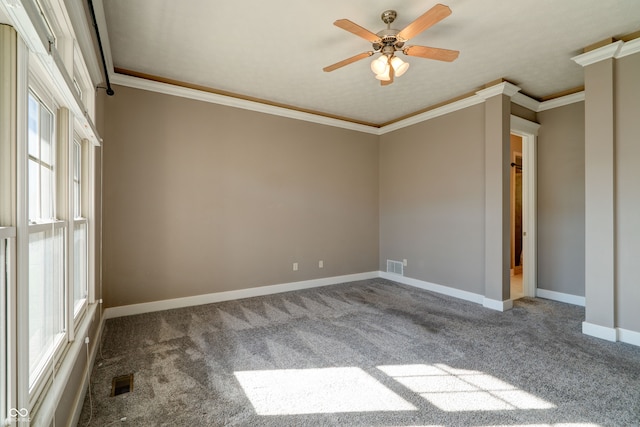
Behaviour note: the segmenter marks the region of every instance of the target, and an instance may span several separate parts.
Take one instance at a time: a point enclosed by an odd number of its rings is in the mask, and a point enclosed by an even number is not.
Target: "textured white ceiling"
[[[460,57],[453,63],[401,56],[411,64],[410,69],[391,86],[381,87],[369,67],[371,59],[366,59],[329,73],[322,72],[323,67],[371,49],[369,42],[332,25],[336,19],[347,18],[374,32],[385,28],[379,16],[384,10],[394,9],[399,13],[393,28],[401,29],[434,5],[438,1],[366,0],[334,0],[314,1],[274,0],[213,1],[207,0],[104,0],[107,28],[100,31],[109,37],[113,66],[195,84],[363,122],[384,123],[472,91],[493,80],[504,78],[520,86],[525,94],[539,98],[583,85],[583,68],[569,60],[586,46],[612,36],[620,36],[640,30],[640,0],[441,0],[453,10],[451,15],[407,43],[460,50]]]

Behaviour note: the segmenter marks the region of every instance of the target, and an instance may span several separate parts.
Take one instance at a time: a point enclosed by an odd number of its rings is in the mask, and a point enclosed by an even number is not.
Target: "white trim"
[[[130,76],[115,73],[110,83],[124,86],[170,95],[216,104],[289,118],[342,128],[377,135],[379,134],[379,128],[309,113],[247,100],[178,86]]]
[[[502,312],[512,309],[513,305],[513,300],[509,299],[507,300],[501,301],[490,299],[485,297],[482,303],[483,307]]]
[[[424,281],[417,279],[381,271],[379,273],[379,277],[396,282],[445,295],[472,302],[479,304],[483,304],[485,297],[482,295],[478,294],[450,287]]]
[[[382,127],[379,130],[378,134],[381,135],[400,129],[425,121],[453,112],[484,102],[483,98],[473,95],[468,97],[442,106],[408,118]]]
[[[617,341],[617,329],[594,324],[584,321],[582,324],[582,330],[583,334],[591,336],[613,342]]]
[[[576,103],[585,101],[585,92],[583,91],[578,92],[561,97],[553,99],[540,103],[537,112],[544,111]]]
[[[29,234],[44,232],[61,229],[67,227],[67,221],[61,220],[50,221],[41,223],[33,224],[29,224],[28,229]]]
[[[511,115],[510,122],[510,132],[522,137],[523,171],[523,227],[523,255],[524,259],[523,274],[523,295],[530,297],[535,296],[535,290],[537,282],[537,188],[536,184],[537,180],[536,174],[537,168],[537,136],[540,125],[536,123]]]
[[[16,232],[15,227],[0,227],[0,240],[5,239],[13,238],[16,236]]]
[[[503,82],[493,86],[477,91],[476,95],[480,97],[484,100],[499,95],[505,95],[509,97],[513,96],[521,90],[521,88],[512,84],[508,82]]]
[[[476,95],[472,95],[468,97],[382,127],[369,126],[319,115],[223,95],[206,92],[198,90],[121,74],[114,74],[111,80],[113,84],[169,95],[268,114],[356,131],[376,135],[382,135],[397,130],[484,102],[486,98],[499,94],[511,96],[521,89],[507,82],[506,82],[478,91]],[[518,97],[521,103],[523,99],[529,99],[529,105],[534,102],[539,105],[536,101],[523,95]]]
[[[621,328],[617,328],[618,336],[618,341],[637,346],[640,346],[640,332],[628,330]]]
[[[533,135],[537,137],[540,126],[540,124],[522,118],[511,114],[510,119],[510,126],[512,131],[527,133]]]
[[[612,43],[585,53],[576,56],[571,58],[571,60],[584,67],[601,61],[607,59],[611,58],[615,58],[624,43],[623,41],[617,41]]]
[[[29,357],[16,357],[20,355],[29,354],[28,339],[24,339],[29,336],[28,327],[29,322],[28,311],[29,284],[28,280],[29,268],[28,197],[28,158],[27,147],[29,75],[29,50],[22,37],[18,37],[16,73],[16,214],[16,269],[17,289],[15,297],[16,315],[16,341],[15,360],[17,396],[16,403],[18,408],[26,408],[31,412],[29,389]]]
[[[540,106],[540,102],[539,102],[532,98],[530,98],[526,95],[519,92],[514,94],[511,98],[511,102],[532,111],[537,111]]]
[[[81,2],[64,2],[67,8],[67,12],[72,23],[76,39],[80,49],[80,53],[83,60],[89,73],[92,84],[91,90],[93,94],[93,88],[102,81],[102,70],[98,61],[98,55],[95,48],[92,36],[92,30],[87,19],[85,10]]]
[[[537,112],[539,107],[541,103],[538,101],[523,94],[519,92],[511,97],[512,102],[516,104],[526,108],[534,112]]]
[[[632,40],[625,42],[618,52],[615,57],[617,59],[633,54],[640,52],[640,37]]]
[[[288,283],[256,287],[252,288],[221,292],[143,303],[107,308],[104,312],[105,319],[120,317],[152,312],[200,305],[274,294],[331,285],[339,284],[354,281],[370,279],[379,277],[377,271],[338,276]]]
[[[583,91],[574,93],[542,102],[539,102],[521,93],[517,93],[512,96],[512,102],[528,109],[534,112],[540,112],[584,101],[585,99],[585,92]]]
[[[584,307],[586,302],[585,297],[569,294],[538,288],[536,288],[535,296],[537,297],[555,301],[571,304]]]

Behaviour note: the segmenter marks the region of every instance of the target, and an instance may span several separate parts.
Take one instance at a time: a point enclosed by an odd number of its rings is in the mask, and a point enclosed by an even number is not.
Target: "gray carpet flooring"
[[[581,334],[584,308],[551,301],[527,298],[516,301],[513,309],[502,314],[474,304],[381,279],[375,279],[313,289],[107,320],[101,349],[91,375],[91,396],[86,395],[79,426],[405,426],[462,425],[469,426],[562,425],[627,426],[640,424],[640,348],[621,343],[610,343]],[[134,373],[133,391],[110,398],[113,377]]]

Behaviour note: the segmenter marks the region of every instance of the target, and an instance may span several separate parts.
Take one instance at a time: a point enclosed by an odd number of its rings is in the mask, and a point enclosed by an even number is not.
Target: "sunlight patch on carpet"
[[[483,372],[452,368],[443,364],[428,365],[417,364],[415,365],[401,365],[377,366],[381,371],[393,378],[413,392],[419,395],[441,410],[448,412],[471,411],[484,411],[546,409],[556,408],[555,405],[531,394],[521,390],[510,384]]]
[[[234,374],[258,415],[289,415],[384,411],[412,411],[418,409],[358,367],[337,367],[335,368],[238,371]]]

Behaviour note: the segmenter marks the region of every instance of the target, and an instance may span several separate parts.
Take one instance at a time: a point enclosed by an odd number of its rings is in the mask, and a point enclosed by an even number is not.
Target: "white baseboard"
[[[493,300],[485,297],[482,302],[483,307],[502,312],[509,310],[513,308],[513,300],[510,299],[502,301],[497,300]]]
[[[614,328],[607,327],[591,323],[585,321],[582,324],[582,333],[591,336],[609,341],[616,342],[618,338],[617,330]]]
[[[418,288],[450,296],[464,300],[480,304],[483,304],[485,299],[483,295],[461,290],[416,279],[391,273],[380,271],[379,273],[379,277]]]
[[[547,290],[539,288],[536,288],[536,297],[547,299],[570,304],[581,306],[585,307],[585,297],[579,296]]]
[[[107,308],[104,312],[105,319],[127,316],[151,312],[173,309],[207,304],[273,294],[317,287],[332,285],[354,281],[370,279],[380,277],[377,271],[369,272],[346,275],[273,285],[230,291],[221,292],[143,303]]]
[[[630,344],[637,346],[640,346],[640,332],[633,331],[620,328],[617,328],[618,336],[618,341]]]

